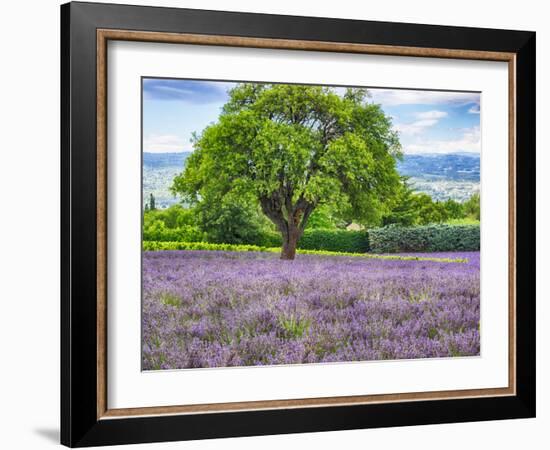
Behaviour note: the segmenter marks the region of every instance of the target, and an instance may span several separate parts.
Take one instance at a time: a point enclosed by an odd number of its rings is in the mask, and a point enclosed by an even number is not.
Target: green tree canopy
[[[419,219],[416,199],[415,195],[416,195],[410,185],[407,177],[402,177],[402,183],[399,188],[396,195],[392,206],[390,210],[382,219],[382,225],[387,226],[385,225],[395,224],[406,227],[415,225]]]
[[[190,204],[215,201],[221,203],[226,196],[250,196],[258,202],[263,212],[275,225],[282,235],[283,247],[281,259],[294,259],[296,247],[311,214],[320,205],[332,203],[360,223],[370,221],[382,211],[386,202],[393,197],[400,184],[400,179],[395,167],[395,157],[400,155],[400,147],[397,135],[392,129],[390,120],[378,105],[367,102],[368,92],[363,89],[349,88],[341,96],[333,89],[319,86],[252,84],[244,83],[232,89],[217,122],[209,126],[193,138],[195,150],[187,160],[184,171],[174,179],[172,189]]]
[[[213,198],[209,197],[199,203],[194,209],[199,228],[206,233],[209,242],[235,244],[245,244],[257,241],[262,230],[262,213],[258,211],[258,207],[249,196],[240,196],[229,194],[221,198]],[[268,221],[264,217],[263,221]]]

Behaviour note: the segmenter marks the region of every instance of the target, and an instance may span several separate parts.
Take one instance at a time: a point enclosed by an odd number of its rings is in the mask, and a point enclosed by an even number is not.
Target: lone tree
[[[356,221],[367,221],[380,212],[388,199],[392,198],[401,181],[395,167],[395,157],[400,155],[400,147],[397,135],[391,128],[391,121],[377,104],[367,103],[368,92],[363,89],[349,88],[339,94],[333,89],[319,86],[252,84],[238,84],[229,93],[229,100],[224,106],[217,122],[210,125],[193,138],[195,150],[187,160],[184,171],[174,179],[172,190],[191,204],[209,201],[221,201],[226,195],[236,195],[259,202],[262,211],[275,225],[282,235],[283,245],[281,259],[294,259],[298,242],[311,214],[318,205],[330,203],[339,205],[340,209],[352,214]]]

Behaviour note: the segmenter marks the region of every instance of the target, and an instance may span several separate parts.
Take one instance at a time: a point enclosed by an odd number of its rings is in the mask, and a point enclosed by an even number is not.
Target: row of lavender
[[[204,251],[143,252],[143,340],[142,363],[144,370],[377,360],[479,355],[480,349],[479,321],[480,313],[479,252],[432,254],[440,257],[467,258],[467,263],[424,261],[407,261],[301,255],[293,262],[281,261],[275,254]]]

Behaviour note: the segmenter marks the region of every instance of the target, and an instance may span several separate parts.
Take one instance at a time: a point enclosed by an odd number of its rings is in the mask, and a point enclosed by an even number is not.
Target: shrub
[[[197,227],[189,225],[182,225],[176,228],[167,228],[164,222],[159,220],[156,220],[143,229],[143,241],[187,241],[191,242],[200,241],[204,238],[204,234]]]
[[[259,233],[257,239],[249,243],[256,245],[266,247],[280,247],[282,244],[282,238],[280,233],[274,231],[270,231],[264,230]]]
[[[464,217],[466,218],[453,219],[449,219],[448,221],[444,222],[449,225],[478,225],[479,227],[480,221],[470,217]]]
[[[315,250],[322,250],[338,252],[360,253],[364,253],[369,250],[368,235],[366,231],[331,230],[325,229],[315,229],[311,230],[305,230],[298,244],[298,249]]]
[[[261,232],[261,222],[257,208],[253,203],[247,202],[240,198],[233,195],[228,195],[224,197],[222,202],[214,201],[204,198],[195,209],[197,216],[197,224],[202,231],[206,233],[206,241],[214,243],[248,244],[257,242]]]
[[[147,251],[180,250],[224,251],[225,252],[260,252],[279,253],[282,249],[279,247],[269,248],[252,245],[220,244],[201,242],[170,242],[142,241],[142,250]],[[299,254],[323,256],[339,256],[365,258],[370,259],[393,260],[407,261],[411,260],[416,261],[429,261],[442,262],[465,263],[469,260],[462,258],[452,258],[409,256],[397,255],[380,255],[365,253],[337,252],[322,250],[303,250],[298,250]]]
[[[463,205],[464,210],[467,216],[480,221],[480,193],[474,193]]]
[[[184,242],[176,241],[172,242],[164,241],[144,241],[142,243],[142,250],[147,251],[176,250],[191,250],[222,251],[233,251],[242,252],[251,251],[258,252],[271,250],[267,248],[253,245],[227,244],[221,244],[202,242]]]
[[[352,231],[333,229],[306,229],[298,243],[297,248],[308,250],[323,250],[339,252],[363,253],[368,251],[368,235],[366,231]],[[267,247],[279,247],[283,244],[280,233],[269,231],[262,231],[256,240],[247,242],[249,244]]]
[[[143,214],[143,224],[144,228],[147,228],[155,222],[159,221],[163,222],[166,228],[177,228],[186,225],[195,225],[195,214],[193,210],[188,208],[184,208],[182,205],[176,204],[166,209],[145,210]]]
[[[436,224],[417,227],[409,227],[389,226],[382,228],[369,230],[370,251],[377,253],[416,252],[472,251],[478,251],[480,248],[480,229],[479,225],[457,225]]]

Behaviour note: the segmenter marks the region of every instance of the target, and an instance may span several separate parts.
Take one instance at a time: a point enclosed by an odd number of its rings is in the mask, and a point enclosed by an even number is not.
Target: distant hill
[[[155,196],[155,202],[158,208],[165,208],[173,204],[177,203],[177,198],[174,197],[170,191],[170,187],[175,176],[182,171],[185,161],[191,152],[169,153],[147,153],[143,152],[143,188],[142,192],[143,200],[143,205],[147,202],[151,193]]]
[[[144,167],[155,168],[159,168],[172,167],[176,166],[182,169],[184,162],[191,153],[192,152],[166,153],[151,153],[143,152],[143,163]]]
[[[401,174],[406,176],[437,180],[443,179],[461,181],[472,181],[479,182],[480,176],[480,159],[478,154],[457,153],[451,154],[443,154],[405,155],[403,161],[397,163],[398,170]]]
[[[437,200],[444,200],[451,198],[460,201],[464,201],[474,193],[479,191],[480,171],[480,158],[478,154],[460,153],[440,154],[405,155],[402,161],[398,162],[397,169],[401,175],[410,177],[409,181],[416,191],[427,193]],[[167,207],[177,202],[169,190],[174,176],[182,171],[186,159],[192,153],[186,152],[179,153],[143,153],[143,198],[145,203],[151,192],[155,197],[157,206],[163,208]]]
[[[451,154],[439,154],[405,155],[402,161],[398,162],[397,169],[401,175],[409,177],[409,181],[415,190],[429,194],[434,200],[446,200],[450,198],[459,201],[466,201],[474,192],[479,192],[480,180],[480,154],[464,153],[453,153]]]

